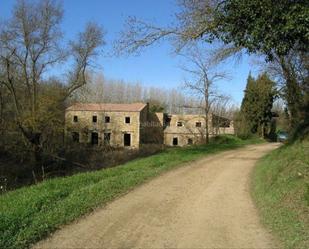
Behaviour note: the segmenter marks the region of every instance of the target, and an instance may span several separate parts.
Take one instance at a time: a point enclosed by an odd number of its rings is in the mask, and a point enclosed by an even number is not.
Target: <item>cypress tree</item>
[[[242,129],[247,132],[254,134],[258,134],[263,137],[265,136],[265,131],[270,124],[272,118],[272,114],[271,110],[276,93],[275,88],[275,82],[271,81],[266,73],[259,75],[257,79],[253,78],[250,73],[248,77],[244,97],[242,101],[241,107],[242,125]]]
[[[256,93],[255,87],[256,83],[254,78],[250,75],[252,74],[250,72],[249,75],[247,79],[247,83],[246,88],[244,92],[244,97],[242,101],[241,108],[242,124],[240,125],[244,126],[242,128],[243,132],[248,133],[255,133],[257,128],[256,125],[255,105],[254,103],[256,102],[255,97],[255,91]]]
[[[272,119],[272,108],[274,100],[276,96],[275,83],[271,80],[270,79],[266,73],[264,73],[259,76],[258,77],[256,81],[256,87],[258,92],[257,95],[258,95],[257,108],[258,113],[257,114],[257,121],[258,133],[263,137],[265,136],[265,132],[267,127],[268,129]]]

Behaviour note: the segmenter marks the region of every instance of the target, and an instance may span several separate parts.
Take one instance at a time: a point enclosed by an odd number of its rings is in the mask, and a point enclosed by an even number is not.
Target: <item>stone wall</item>
[[[198,144],[203,142],[205,138],[205,129],[206,123],[205,116],[201,115],[169,115],[169,125],[165,128],[164,133],[164,144],[171,146],[183,146],[193,144]],[[208,122],[210,134],[212,130],[211,123],[211,114]]]
[[[131,148],[138,148],[140,143],[140,112],[119,112],[97,111],[66,111],[66,125],[67,137],[70,138],[73,131],[79,133],[79,139],[81,143],[91,143],[91,133],[93,132],[98,133],[99,146],[100,145],[104,144],[104,133],[110,133],[110,146],[120,147],[124,146],[124,134],[131,134]],[[105,122],[105,117],[110,117],[110,123]],[[130,123],[126,123],[125,120],[126,116],[130,118]],[[74,116],[78,116],[78,121],[74,123]],[[93,116],[97,116],[97,122],[93,122]]]
[[[172,133],[164,133],[164,144],[168,146],[185,146],[194,144],[198,144],[202,143],[203,139],[203,138],[200,134],[196,134]],[[177,144],[174,144],[174,139],[177,139]]]
[[[205,115],[169,115],[169,124],[164,130],[164,144],[170,146],[183,146],[193,144],[197,144],[201,143],[205,141],[205,137],[206,131],[205,129],[206,123]],[[227,127],[213,127],[213,117],[218,117],[213,115],[209,115],[208,125],[209,129],[209,135],[210,137],[221,134],[234,134],[233,122],[229,122],[231,126]],[[227,121],[229,119],[221,118]]]

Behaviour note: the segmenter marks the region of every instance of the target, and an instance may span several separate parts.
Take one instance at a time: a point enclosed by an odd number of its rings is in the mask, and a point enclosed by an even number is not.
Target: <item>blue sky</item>
[[[80,30],[81,32],[88,21],[94,21],[102,25],[107,33],[106,38],[107,45],[103,48],[107,52],[112,48],[112,43],[123,28],[125,21],[128,16],[134,16],[155,22],[162,25],[170,23],[174,19],[174,14],[178,7],[175,4],[176,0],[73,0],[63,0],[64,16],[62,27],[67,39],[73,38]],[[106,78],[121,79],[134,82],[138,81],[144,85],[169,88],[180,88],[186,74],[178,67],[186,62],[182,59],[172,54],[173,50],[168,42],[164,42],[148,49],[138,56],[120,57],[110,57],[104,54],[97,59],[97,63]],[[218,83],[218,89],[223,92],[232,96],[236,104],[240,103],[242,99],[247,77],[250,70],[254,71],[250,63],[248,56],[244,56],[243,60],[237,64],[230,61],[226,62],[223,66],[224,70],[228,70],[233,79],[226,80]],[[1,0],[0,7],[0,18],[4,19],[10,16],[11,10],[15,3],[15,0]]]

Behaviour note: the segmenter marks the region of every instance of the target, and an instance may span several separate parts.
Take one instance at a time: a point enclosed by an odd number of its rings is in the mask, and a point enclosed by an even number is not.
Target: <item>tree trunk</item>
[[[281,57],[280,60],[281,65],[286,83],[286,98],[288,106],[288,109],[290,113],[290,122],[292,129],[295,129],[299,124],[301,121],[301,116],[300,111],[303,104],[303,98],[301,92],[300,86],[298,85],[297,78],[296,78],[292,68],[285,61],[283,57]]]
[[[34,176],[34,179],[35,183],[39,182],[43,180],[43,175],[42,166],[43,168],[42,159],[42,149],[40,145],[40,142],[41,134],[37,133],[33,135],[33,140],[31,141],[32,145],[32,151],[33,167],[32,171]]]
[[[261,137],[264,138],[265,136],[265,123],[262,123],[261,132]]]
[[[206,114],[205,123],[206,121],[205,128],[205,133],[206,131],[205,138],[205,143],[208,144],[209,142],[209,124],[208,126],[209,116],[208,118],[209,114],[207,110]]]
[[[4,115],[3,117],[4,109],[4,102],[3,100],[2,89],[0,85],[0,136],[3,137],[4,131]]]
[[[41,133],[39,132],[34,132],[26,130],[22,125],[23,124],[18,123],[20,129],[24,137],[31,146],[31,154],[32,172],[34,179],[35,182],[38,183],[37,182],[42,180],[42,156],[41,137]]]
[[[206,121],[205,128],[206,135],[205,138],[205,143],[208,144],[209,142],[209,111],[209,83],[206,77],[206,81],[204,83],[205,90],[204,94],[205,102],[205,123]]]

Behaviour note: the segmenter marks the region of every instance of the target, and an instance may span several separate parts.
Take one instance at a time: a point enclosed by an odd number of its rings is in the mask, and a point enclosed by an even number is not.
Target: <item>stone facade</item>
[[[115,147],[125,147],[138,149],[141,144],[148,144],[152,143],[159,144],[164,144],[170,146],[182,146],[201,143],[205,138],[205,115],[170,115],[162,113],[149,113],[149,104],[137,103],[132,104],[76,104],[66,109],[65,120],[66,118],[66,130],[67,138],[80,143],[88,143],[96,145],[109,145]],[[210,136],[218,134],[234,134],[234,129],[230,120],[213,115],[210,115],[209,122],[208,120]]]
[[[171,146],[184,146],[190,144],[196,144],[201,143],[204,137],[205,131],[205,124],[206,124],[204,116],[200,115],[168,115],[167,118],[166,127],[164,130],[164,144]],[[211,123],[209,120],[209,124]]]
[[[202,143],[205,141],[206,127],[206,120],[205,115],[168,115],[167,118],[166,127],[164,130],[164,144],[171,146],[182,146]],[[209,132],[210,137],[220,134],[234,134],[234,130],[232,122],[230,120],[210,114],[208,122]]]
[[[74,105],[66,109],[66,115],[65,113],[67,138],[82,143],[90,143],[100,145],[109,145],[115,147],[123,147],[138,148],[141,140],[144,133],[142,124],[147,120],[148,110],[148,105],[139,103],[125,105],[121,104],[83,104]]]

